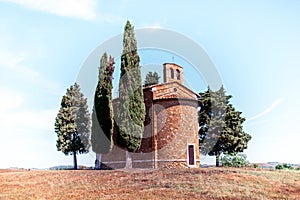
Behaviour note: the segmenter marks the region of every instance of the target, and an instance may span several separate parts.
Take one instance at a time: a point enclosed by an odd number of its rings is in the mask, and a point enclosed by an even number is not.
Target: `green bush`
[[[253,164],[254,169],[255,168],[258,168],[260,166],[257,164]]]
[[[226,154],[221,157],[221,160],[222,166],[231,167],[244,167],[249,165],[249,163],[246,158],[248,157],[245,154],[239,153],[235,155],[228,155]]]
[[[274,168],[280,170],[285,169],[289,169],[289,170],[293,169],[293,167],[285,163],[283,164],[279,164]]]

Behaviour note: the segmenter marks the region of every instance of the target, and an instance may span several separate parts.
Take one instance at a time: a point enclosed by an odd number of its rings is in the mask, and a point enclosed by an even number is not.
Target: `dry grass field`
[[[276,171],[253,169],[215,168],[203,168],[199,169],[161,169],[155,170],[151,169],[145,170],[140,169],[128,170],[122,170],[100,171],[88,170],[42,171],[26,171],[0,170],[0,199],[88,199],[244,199],[300,199],[300,172],[294,171]]]

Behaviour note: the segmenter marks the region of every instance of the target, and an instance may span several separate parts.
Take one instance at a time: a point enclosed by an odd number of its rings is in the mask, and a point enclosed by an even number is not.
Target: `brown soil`
[[[276,171],[248,169],[222,168],[202,168],[200,169],[160,169],[156,170],[152,169],[117,170],[103,171],[86,170],[44,171],[29,171],[7,170],[0,170],[0,199],[88,199],[300,199],[300,172],[294,171]]]

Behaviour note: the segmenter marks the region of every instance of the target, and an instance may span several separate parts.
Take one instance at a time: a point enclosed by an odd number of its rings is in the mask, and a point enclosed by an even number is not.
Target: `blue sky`
[[[137,29],[151,27],[172,30],[184,35],[200,45],[206,52],[218,70],[228,94],[233,95],[232,102],[237,110],[242,111],[247,120],[244,125],[245,131],[253,135],[246,152],[250,162],[263,162],[272,161],[300,163],[298,154],[300,150],[299,116],[300,110],[299,100],[300,72],[300,1],[295,0],[281,1],[236,0],[218,1],[149,1],[125,0],[117,1],[75,0],[0,0],[0,115],[1,138],[0,143],[0,168],[9,167],[46,167],[63,164],[72,164],[72,156],[65,156],[56,150],[56,136],[53,125],[62,97],[69,86],[75,82],[82,65],[92,51],[108,39],[121,33],[128,18]],[[79,164],[93,165],[95,155],[92,152],[78,157]],[[185,78],[194,83],[191,87],[195,90],[202,90],[206,88],[205,83],[191,76]],[[172,62],[171,55],[163,54],[165,59],[154,57],[153,63]],[[141,52],[142,62],[148,64],[147,52]],[[190,66],[183,66],[186,74],[191,70]],[[181,62],[180,58],[175,57],[174,62]],[[208,158],[202,162],[209,162]]]

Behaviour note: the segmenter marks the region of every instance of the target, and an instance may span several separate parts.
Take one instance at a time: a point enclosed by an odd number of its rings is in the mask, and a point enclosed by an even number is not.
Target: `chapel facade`
[[[171,167],[199,167],[200,163],[198,131],[198,116],[197,111],[198,105],[197,94],[183,85],[184,77],[183,68],[175,63],[165,63],[163,66],[163,83],[144,87],[144,100],[146,108],[146,116],[144,124],[144,133],[141,146],[139,150],[132,154],[133,168],[148,168]],[[114,169],[125,167],[126,159],[125,151],[115,144],[111,152],[102,156],[102,163],[107,167]],[[113,107],[116,108],[118,103],[117,99],[113,101]]]

